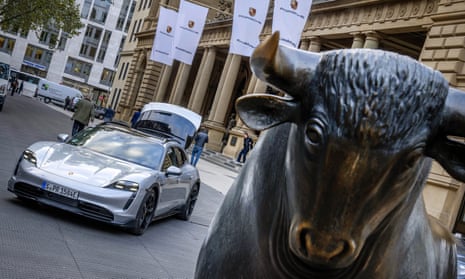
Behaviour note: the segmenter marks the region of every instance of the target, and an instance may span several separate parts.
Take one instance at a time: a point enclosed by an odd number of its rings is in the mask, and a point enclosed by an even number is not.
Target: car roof
[[[162,144],[173,143],[181,147],[182,147],[182,143],[178,140],[175,138],[168,137],[162,134],[159,135],[145,132],[144,131],[131,128],[126,122],[118,121],[108,121],[110,122],[105,122],[98,125],[95,127],[104,127],[116,130],[134,135],[143,137],[155,142]]]
[[[177,114],[185,118],[191,122],[197,129],[199,128],[201,123],[202,117],[198,114],[190,110],[180,106],[172,104],[167,103],[153,102],[152,102],[145,105],[144,106],[141,112],[142,113],[146,112],[147,111],[161,111],[173,113]]]
[[[145,105],[141,111],[141,114],[133,127],[139,130],[143,130],[147,132],[162,136],[163,133],[167,137],[171,137],[177,141],[187,149],[192,142],[195,135],[200,126],[202,117],[198,114],[186,108],[177,105],[157,102],[152,102]]]

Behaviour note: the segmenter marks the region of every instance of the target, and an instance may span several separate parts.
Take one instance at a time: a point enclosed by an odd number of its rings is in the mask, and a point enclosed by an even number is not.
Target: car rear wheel
[[[50,103],[51,99],[47,97],[45,99],[44,97],[44,101],[46,104]]]
[[[145,232],[152,221],[155,213],[156,203],[156,192],[152,189],[148,190],[140,206],[136,217],[134,225],[130,232],[136,235],[141,235]]]
[[[3,105],[4,104],[0,104],[0,111],[2,111]]]
[[[195,184],[192,188],[189,196],[186,202],[181,211],[178,215],[178,219],[179,218],[186,221],[189,220],[191,216],[193,211],[198,197],[199,191],[199,185]]]

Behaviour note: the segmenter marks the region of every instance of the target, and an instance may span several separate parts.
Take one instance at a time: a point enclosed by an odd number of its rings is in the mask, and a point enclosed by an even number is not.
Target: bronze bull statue
[[[314,53],[279,46],[279,33],[275,33],[255,50],[251,58],[251,67],[258,77],[286,93],[285,97],[263,94],[250,94],[239,99],[236,106],[242,120],[251,128],[264,131],[254,151],[226,196],[212,223],[199,255],[195,274],[198,279],[213,278],[407,278],[436,279],[456,277],[456,247],[452,235],[434,219],[427,215],[421,194],[434,158],[455,178],[465,182],[465,146],[450,137],[465,136],[465,94],[450,87],[441,74],[408,57],[380,50],[351,49]]]

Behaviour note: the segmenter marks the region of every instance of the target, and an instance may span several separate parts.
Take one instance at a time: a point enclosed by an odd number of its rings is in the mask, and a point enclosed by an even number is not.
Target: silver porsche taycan
[[[200,180],[198,170],[189,163],[185,150],[190,143],[200,124],[200,116],[185,109],[173,105],[152,103],[142,109],[140,120],[133,129],[122,123],[107,123],[85,129],[73,137],[58,135],[59,142],[44,141],[35,143],[24,150],[8,183],[8,190],[22,199],[32,200],[101,221],[128,228],[134,234],[143,234],[154,219],[175,215],[187,221],[193,212],[200,188]]]

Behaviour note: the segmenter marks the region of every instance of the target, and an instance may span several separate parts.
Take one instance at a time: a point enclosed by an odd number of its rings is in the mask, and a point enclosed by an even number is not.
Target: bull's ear
[[[266,129],[284,122],[286,122],[293,118],[297,109],[298,104],[293,99],[281,97],[275,95],[265,94],[251,94],[240,97],[236,102],[236,109],[242,121],[249,127],[256,130],[261,130]]]
[[[442,166],[451,176],[460,181],[465,182],[465,145],[462,138],[465,137],[465,92],[454,88],[449,87],[449,90],[443,112],[441,117],[439,133],[433,141],[428,144],[429,148],[427,150],[429,156],[437,160]]]
[[[433,143],[432,148],[428,149],[428,155],[433,158],[440,163],[443,168],[454,178],[462,182],[465,182],[465,144],[455,141],[449,139],[445,137]]]

